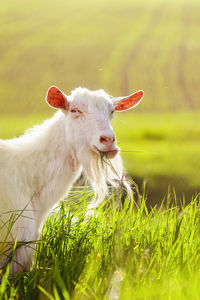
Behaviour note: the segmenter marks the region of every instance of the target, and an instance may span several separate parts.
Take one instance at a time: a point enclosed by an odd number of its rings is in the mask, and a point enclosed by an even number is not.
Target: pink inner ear
[[[116,104],[115,109],[116,110],[126,110],[131,108],[138,104],[142,98],[144,94],[144,92],[142,91],[138,91],[140,92],[137,92],[131,95],[127,98],[123,100],[122,100],[118,103]]]
[[[64,96],[60,90],[57,87],[53,86],[48,90],[47,97],[47,101],[49,104],[50,105],[55,108],[60,108],[66,110],[68,109],[67,104],[67,102]]]

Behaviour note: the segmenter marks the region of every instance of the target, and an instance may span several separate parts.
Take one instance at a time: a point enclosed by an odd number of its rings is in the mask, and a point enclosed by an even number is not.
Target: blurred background
[[[145,182],[151,204],[159,203],[167,193],[169,186],[174,187],[179,198],[185,196],[187,200],[200,191],[200,62],[200,0],[154,0],[150,1],[146,0],[73,0],[38,0],[30,2],[23,0],[1,2],[0,15],[0,138],[9,138],[20,135],[27,128],[41,122],[54,113],[45,103],[45,95],[49,86],[55,84],[67,94],[78,85],[93,89],[102,88],[113,96],[124,96],[141,89],[145,90],[145,97],[138,107],[127,113],[117,114],[113,123],[121,149],[134,152],[122,152],[125,166],[129,173],[139,185],[141,190]]]

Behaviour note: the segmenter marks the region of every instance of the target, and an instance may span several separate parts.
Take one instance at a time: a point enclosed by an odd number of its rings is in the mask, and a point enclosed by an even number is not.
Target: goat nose
[[[101,136],[100,139],[100,143],[106,144],[110,143],[114,143],[115,141],[115,137],[114,136],[110,137],[106,136]]]

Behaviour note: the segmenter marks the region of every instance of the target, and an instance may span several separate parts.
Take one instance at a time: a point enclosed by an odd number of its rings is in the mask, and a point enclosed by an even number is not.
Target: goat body
[[[123,98],[112,99],[102,90],[93,92],[86,89],[78,88],[68,97],[55,87],[51,87],[48,91],[46,100],[49,105],[60,110],[52,118],[46,121],[41,125],[35,127],[20,137],[4,141],[0,139],[0,219],[1,223],[0,236],[0,241],[4,246],[4,252],[16,241],[32,241],[33,245],[23,246],[15,251],[14,261],[11,265],[11,272],[19,272],[28,267],[33,259],[34,243],[39,237],[39,230],[49,212],[58,201],[65,196],[74,183],[83,172],[97,194],[90,208],[97,206],[105,197],[107,190],[107,181],[115,186],[117,180],[121,179],[123,172],[123,168],[119,153],[115,143],[115,136],[110,125],[111,115],[114,110],[123,110],[131,107],[135,106],[142,99],[143,93],[139,100],[133,99],[133,95]],[[103,166],[99,154],[103,152],[110,158],[111,166]],[[6,260],[5,254],[1,259],[1,268]]]

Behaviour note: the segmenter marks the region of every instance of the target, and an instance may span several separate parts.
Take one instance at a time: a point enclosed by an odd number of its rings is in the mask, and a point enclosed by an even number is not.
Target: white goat
[[[104,198],[107,192],[107,182],[113,185],[123,177],[123,169],[118,149],[116,145],[115,136],[110,124],[114,111],[123,111],[131,108],[138,104],[143,96],[142,90],[127,97],[119,98],[112,98],[102,90],[93,91],[83,88],[77,88],[68,97],[57,88],[53,86],[47,92],[46,101],[50,106],[59,110],[52,118],[46,121],[41,125],[35,127],[20,137],[4,141],[0,139],[0,243],[9,242],[12,246],[15,241],[36,241],[39,237],[39,229],[42,225],[48,213],[57,202],[66,195],[70,188],[83,171],[97,195],[89,208],[95,208]],[[11,265],[11,272],[18,272],[27,268],[32,260],[34,245],[21,247],[15,251],[14,261]],[[19,213],[11,229],[8,228],[9,220],[14,212]],[[111,167],[107,163],[103,167],[100,158],[103,154],[110,159]],[[1,268],[6,260],[5,255],[1,260]]]

